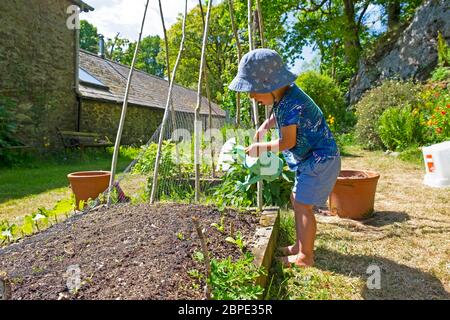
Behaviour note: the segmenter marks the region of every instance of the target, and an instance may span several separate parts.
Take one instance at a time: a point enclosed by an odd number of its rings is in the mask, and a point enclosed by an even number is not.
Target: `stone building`
[[[103,58],[103,54],[96,55],[80,49],[80,103],[77,113],[80,117],[77,130],[87,132],[96,132],[109,137],[115,137],[120,117],[127,80],[130,68],[119,63]],[[157,129],[163,118],[168,92],[168,81],[135,69],[130,87],[129,102],[122,140],[122,144],[139,144],[146,143]],[[175,84],[172,93],[172,99],[176,117],[175,126],[193,132],[194,112],[197,102],[197,93],[192,90]],[[212,128],[221,128],[225,121],[225,113],[216,103],[211,103]],[[209,107],[207,99],[203,98],[200,111],[203,128],[209,128]],[[167,122],[167,128],[166,133],[172,131],[172,123],[171,118]]]
[[[57,147],[61,145],[56,129],[71,131],[103,133],[113,140],[117,129],[128,71],[127,67],[79,50],[79,31],[68,24],[73,16],[73,7],[88,13],[94,9],[81,0],[0,0],[0,7],[0,102],[5,99],[13,100],[15,107],[15,116],[18,127],[17,140],[26,145],[38,147],[49,146]],[[162,79],[137,71],[132,84],[128,113],[122,143],[139,143],[146,140],[155,131],[162,116],[168,84]],[[174,95],[174,104],[177,112],[194,114],[196,92],[176,85]],[[223,119],[225,114],[215,103],[213,107],[216,126],[221,124],[219,119]]]
[[[55,126],[75,131],[77,125],[75,116],[77,109],[76,78],[77,51],[78,35],[76,28],[68,28],[67,23],[70,16],[68,12],[71,6],[76,5],[84,11],[94,10],[89,6],[80,0],[42,0],[38,1],[20,0],[1,0],[0,5],[0,98],[9,98],[15,102],[18,127],[18,140],[24,144],[36,146],[43,146],[48,141],[56,143]]]

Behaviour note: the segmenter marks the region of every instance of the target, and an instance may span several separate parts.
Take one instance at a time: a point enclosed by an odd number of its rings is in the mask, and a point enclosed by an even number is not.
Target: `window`
[[[85,85],[99,88],[107,90],[109,89],[107,86],[90,74],[81,68],[79,68],[79,78],[81,83]]]

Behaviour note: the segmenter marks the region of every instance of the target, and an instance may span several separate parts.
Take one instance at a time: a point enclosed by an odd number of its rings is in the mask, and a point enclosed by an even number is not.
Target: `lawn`
[[[275,261],[273,265],[271,278],[272,282],[268,298],[275,299],[450,299],[450,189],[438,189],[430,188],[422,184],[424,170],[420,164],[408,162],[379,152],[369,152],[351,146],[348,150],[351,156],[344,157],[343,168],[350,169],[370,169],[381,173],[376,197],[375,214],[368,220],[361,222],[317,215],[318,231],[315,251],[316,255],[316,266],[305,271],[298,268],[284,269]],[[292,212],[282,212],[280,245],[286,245],[294,239],[294,222]],[[370,265],[377,265],[381,270],[381,288],[369,290],[366,285],[369,275],[366,271]]]
[[[90,151],[81,155],[77,153],[72,153],[67,157],[59,157],[43,160],[35,159],[28,162],[12,168],[0,168],[0,220],[11,220],[22,217],[35,211],[40,207],[51,208],[60,200],[70,198],[71,194],[67,174],[78,171],[93,170],[110,170],[111,166],[111,152]],[[128,156],[121,155],[118,160],[117,172],[122,172],[133,159]]]

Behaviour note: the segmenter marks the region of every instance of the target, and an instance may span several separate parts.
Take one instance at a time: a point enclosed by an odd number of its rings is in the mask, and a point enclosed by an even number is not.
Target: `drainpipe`
[[[79,133],[80,129],[81,115],[81,108],[82,102],[81,93],[79,89],[79,67],[80,63],[79,54],[80,48],[79,44],[80,38],[80,30],[76,28],[75,29],[75,92],[77,96],[77,102],[78,100],[77,109],[77,118],[76,129]]]

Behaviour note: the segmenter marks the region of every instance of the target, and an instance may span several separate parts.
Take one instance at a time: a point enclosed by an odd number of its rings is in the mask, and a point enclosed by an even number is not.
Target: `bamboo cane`
[[[208,79],[207,66],[207,60],[205,56],[205,63],[203,67],[204,79],[206,92],[207,96],[209,111],[209,124],[210,134],[211,132],[212,126],[212,112],[211,97]],[[214,158],[214,152],[212,140],[212,135],[211,133],[210,136],[210,140],[209,141],[210,145],[211,167],[212,165],[211,171],[213,179],[215,177]],[[202,0],[199,0],[199,4],[202,18],[203,25],[203,29],[205,29],[205,21],[203,9],[202,4]]]
[[[201,134],[199,126],[199,120],[202,97],[201,91],[203,78],[203,69],[205,61],[206,48],[208,32],[209,28],[209,23],[212,4],[213,0],[209,0],[204,31],[203,36],[202,49],[200,63],[199,76],[197,96],[197,105],[195,110],[194,129],[194,156],[195,178],[195,201],[198,202],[200,197],[200,142]]]
[[[165,21],[162,7],[161,0],[158,0],[159,4],[160,16],[162,21],[162,25],[164,37],[165,47],[165,54],[166,58],[167,72],[169,85],[170,87],[171,77],[170,65],[169,52],[169,48],[166,28],[165,25]],[[170,105],[171,105],[172,125],[172,130],[176,130],[176,115],[173,103],[173,100],[171,100]],[[181,169],[179,153],[179,147],[177,143],[175,146],[176,157],[178,165],[178,169],[180,175],[181,173]]]
[[[138,42],[137,42],[130,70],[126,87],[122,109],[120,121],[115,143],[112,162],[111,169],[111,174],[108,191],[107,205],[109,206],[111,202],[111,192],[113,188],[115,177],[117,162],[118,155],[120,150],[120,145],[123,129],[127,111],[128,101],[132,78],[135,65],[144,27],[149,3],[149,0],[147,0],[144,12],[144,14],[139,35]]]
[[[228,0],[228,1],[230,16],[231,23],[234,36],[236,42],[238,59],[238,65],[242,58],[242,50],[236,26],[234,14],[233,4],[232,0]],[[240,92],[236,92],[236,122],[235,126],[237,130],[240,126],[240,117],[241,105]]]
[[[153,180],[150,201],[151,205],[155,202],[157,187],[158,173],[160,162],[162,150],[162,146],[165,128],[169,112],[169,107],[171,100],[172,94],[176,73],[178,66],[184,47],[186,23],[187,11],[187,0],[185,0],[185,7],[183,20],[182,31],[182,37],[180,47],[175,65],[172,74],[169,87],[165,110],[160,130],[159,137],[158,147],[153,176]]]
[[[250,51],[254,50],[253,36],[252,27],[252,0],[248,0],[248,29],[249,43],[249,47]],[[257,182],[257,206],[259,210],[262,210],[263,204],[263,184],[260,180],[260,182]],[[254,119],[254,124],[257,131],[259,127],[259,119],[258,106],[255,100],[255,99],[252,100]]]

